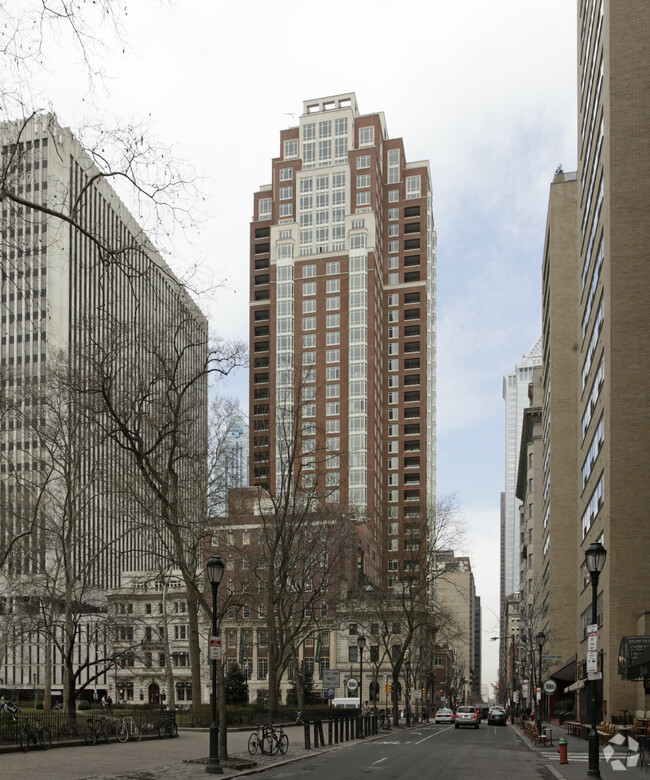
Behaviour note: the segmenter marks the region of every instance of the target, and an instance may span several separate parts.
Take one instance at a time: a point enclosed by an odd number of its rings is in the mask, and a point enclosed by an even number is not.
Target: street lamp
[[[359,635],[357,638],[357,645],[359,649],[360,670],[359,691],[359,710],[361,715],[363,716],[362,686],[363,684],[363,651],[366,645],[366,639],[364,635]],[[364,733],[362,730],[362,735]],[[362,723],[364,722],[362,719]]]
[[[538,680],[539,690],[539,699],[537,703],[537,725],[540,735],[542,731],[542,719],[541,715],[542,699],[542,649],[547,639],[546,635],[543,631],[539,631],[536,635],[536,642],[538,646],[539,654]]]
[[[406,700],[405,713],[406,725],[409,726],[410,724],[410,678],[411,664],[410,660],[406,660],[404,664],[406,672]]]
[[[223,774],[223,769],[219,761],[219,729],[217,721],[217,687],[216,683],[217,659],[212,657],[212,687],[211,710],[210,739],[210,754],[206,769],[206,773]],[[217,596],[218,588],[223,576],[225,566],[220,556],[212,555],[206,565],[206,573],[212,589],[212,618],[211,637],[217,637]]]
[[[604,567],[607,553],[603,545],[599,542],[592,542],[585,552],[586,566],[590,574],[592,589],[592,607],[591,624],[597,626],[598,621],[597,608],[597,596],[599,576]],[[591,724],[588,739],[588,776],[600,778],[599,763],[599,737],[597,731],[597,679],[590,679],[591,695]]]

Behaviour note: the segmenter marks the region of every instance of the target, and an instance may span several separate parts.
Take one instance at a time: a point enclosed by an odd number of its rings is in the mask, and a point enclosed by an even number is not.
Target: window
[[[406,199],[412,199],[421,197],[421,178],[420,174],[415,176],[410,176],[406,178]]]
[[[334,346],[340,344],[340,331],[331,331],[326,333],[326,346]]]
[[[340,314],[327,314],[326,317],[326,328],[340,328]]]
[[[303,314],[312,314],[316,312],[316,299],[310,299],[308,300],[303,300],[302,310]]]
[[[337,384],[330,384],[326,386],[326,398],[338,398],[340,395],[340,386],[337,382]]]
[[[280,180],[281,181],[293,180],[293,168],[289,167],[287,168],[281,168],[279,176]]]
[[[259,199],[259,207],[258,214],[259,220],[271,219],[272,213],[272,199],[269,198]]]
[[[326,416],[338,416],[340,413],[340,402],[327,402],[326,405]]]
[[[292,159],[298,157],[298,139],[284,140],[284,159]]]
[[[400,153],[399,149],[393,149],[388,151],[388,164],[389,168],[388,173],[388,183],[393,184],[400,181]]]
[[[264,658],[260,658],[258,661],[258,665],[257,676],[259,680],[263,680],[267,679],[268,673],[268,659]]]
[[[302,286],[302,292],[303,296],[311,296],[316,295],[316,282],[305,282]]]
[[[302,278],[316,277],[316,264],[310,264],[308,265],[304,265],[302,271]]]
[[[335,293],[340,292],[340,281],[339,277],[334,279],[328,279],[326,283],[326,291],[329,295],[329,293]]]
[[[326,299],[326,309],[329,311],[336,310],[340,309],[340,296],[333,296]]]
[[[303,352],[302,357],[302,365],[316,365],[316,352]]]
[[[293,203],[285,203],[281,204],[280,203],[279,214],[280,217],[289,217],[293,215]]]
[[[303,335],[302,344],[303,349],[316,349],[316,333],[308,333]]]
[[[293,186],[284,186],[280,187],[279,194],[280,200],[285,200],[293,198]]]
[[[316,326],[316,317],[304,317],[302,323],[303,331],[315,330]]]
[[[370,159],[371,161],[370,155],[361,155],[357,157],[357,169],[362,169],[370,167]]]
[[[364,147],[374,146],[375,142],[375,130],[373,126],[368,127],[364,127],[360,128],[359,133],[359,147],[363,148]]]
[[[337,365],[336,367],[327,367],[326,372],[326,381],[336,381],[340,379],[340,369]]]
[[[326,363],[340,363],[340,349],[327,349],[326,352]]]
[[[334,275],[340,273],[340,261],[330,261],[332,262],[327,262],[326,267],[326,275]]]
[[[370,174],[357,175],[357,181],[356,185],[358,189],[370,187],[371,179]]]
[[[370,205],[371,199],[371,195],[369,191],[367,192],[358,192],[356,196],[356,206],[365,206]]]

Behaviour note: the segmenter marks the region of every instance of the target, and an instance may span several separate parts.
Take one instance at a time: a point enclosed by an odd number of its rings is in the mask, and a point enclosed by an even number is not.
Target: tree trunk
[[[278,711],[278,701],[279,683],[278,678],[279,654],[277,644],[269,642],[268,653],[268,657],[269,667],[268,672],[269,702],[270,717],[273,718],[277,717]]]
[[[304,710],[304,697],[303,674],[303,669],[299,659],[299,651],[294,649],[294,672],[296,684],[297,706],[298,710]]]
[[[47,712],[51,711],[52,705],[51,696],[52,674],[52,640],[48,629],[45,634],[45,648],[44,671],[44,688],[43,711]]]
[[[189,624],[189,646],[192,686],[192,708],[198,710],[202,701],[201,662],[201,654],[198,621],[198,597],[193,587],[188,586],[187,591],[188,620]]]

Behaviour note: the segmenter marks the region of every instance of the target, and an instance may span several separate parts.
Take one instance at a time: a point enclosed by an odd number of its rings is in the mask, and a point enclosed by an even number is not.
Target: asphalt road
[[[297,763],[270,768],[264,772],[265,780],[308,777],[314,780],[356,780],[367,775],[375,774],[383,779],[422,780],[429,777],[438,780],[458,780],[462,778],[480,778],[484,780],[504,780],[504,775],[530,780],[554,778],[539,753],[524,748],[511,728],[499,726],[487,726],[484,721],[479,729],[456,729],[451,725],[425,725],[412,729],[396,732],[383,739],[355,743],[344,750],[305,759]]]

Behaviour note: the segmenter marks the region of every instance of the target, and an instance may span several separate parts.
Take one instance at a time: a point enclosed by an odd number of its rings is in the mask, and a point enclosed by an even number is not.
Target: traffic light
[[[386,693],[391,693],[392,691],[392,683],[387,683],[386,686]]]

